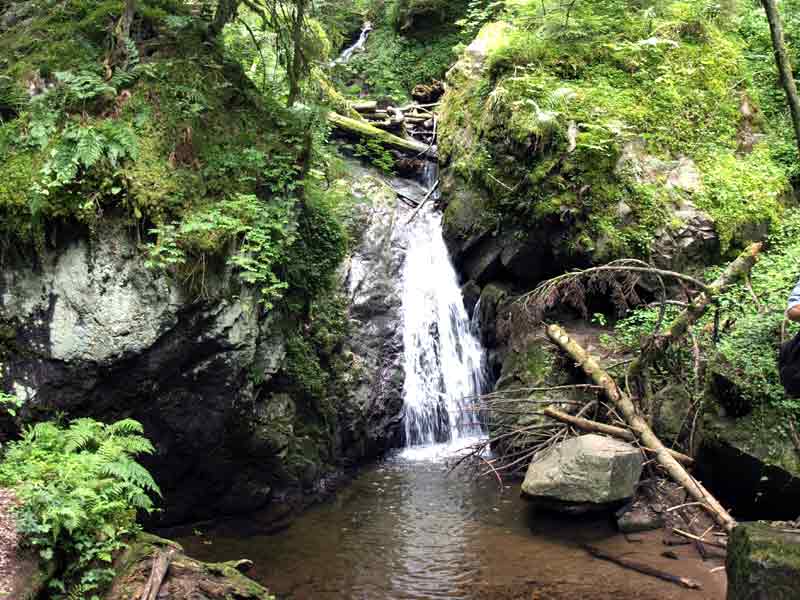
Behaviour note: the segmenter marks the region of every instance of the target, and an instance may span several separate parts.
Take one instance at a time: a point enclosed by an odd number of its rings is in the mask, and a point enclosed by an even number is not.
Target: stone
[[[633,496],[643,468],[642,452],[634,446],[622,441],[594,434],[588,434],[569,439],[556,445],[552,450],[535,458],[530,464],[522,485],[523,495],[543,506],[566,512],[577,513],[606,508]]]
[[[481,288],[475,281],[471,280],[462,286],[462,296],[467,314],[472,315],[481,295]]]
[[[362,198],[353,214],[351,255],[341,270],[339,282],[351,319],[341,353],[337,353],[347,388],[336,400],[334,412],[324,415],[305,398],[287,365],[287,333],[297,328],[290,314],[259,309],[252,291],[241,289],[223,260],[206,271],[204,298],[185,291],[180,283],[166,274],[148,269],[135,236],[124,223],[108,216],[89,237],[74,229],[58,233],[58,245],[48,246],[36,260],[20,255],[9,259],[0,274],[0,389],[17,392],[24,401],[23,418],[34,420],[62,412],[72,418],[88,416],[107,421],[130,418],[141,421],[157,452],[144,460],[164,493],[163,510],[155,518],[160,526],[255,510],[270,502],[297,502],[300,482],[316,490],[315,482],[351,461],[374,456],[397,444],[402,411],[401,271],[405,249],[404,226],[410,211],[401,212],[396,196],[378,178],[353,168],[351,186]],[[298,442],[299,432],[318,427],[325,418],[324,439],[307,436],[309,448]]]
[[[702,433],[696,457],[697,477],[702,480],[724,506],[731,507],[733,513],[742,520],[759,519],[788,520],[797,518],[800,504],[800,457],[785,429],[784,417],[776,411],[755,411],[745,416],[735,417],[714,414],[714,405],[707,407],[705,416],[700,426]]]
[[[726,563],[726,569],[728,577],[727,600],[795,600],[800,592],[800,530],[791,531],[784,526],[771,526],[765,522],[739,523],[729,538]]]
[[[621,514],[617,519],[617,525],[620,532],[627,534],[647,531],[659,529],[664,526],[664,519],[663,514],[657,512],[645,504],[635,503],[632,507]]]

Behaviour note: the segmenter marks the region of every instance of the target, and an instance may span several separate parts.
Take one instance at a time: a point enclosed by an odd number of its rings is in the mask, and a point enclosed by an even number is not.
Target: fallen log
[[[630,430],[601,423],[580,417],[569,415],[551,407],[544,408],[543,414],[557,420],[573,426],[582,430],[592,432],[601,433],[627,441],[635,441],[636,437]],[[683,464],[690,465],[694,463],[694,459],[686,455],[668,448],[668,452],[679,462]],[[655,452],[655,450],[648,448],[642,448],[648,452]]]
[[[345,133],[375,140],[387,147],[406,152],[424,155],[428,158],[435,159],[436,155],[435,150],[420,142],[403,138],[380,129],[367,122],[343,116],[333,112],[328,112],[328,121],[335,127]]]
[[[376,101],[364,101],[366,102],[353,103],[351,106],[354,110],[360,113],[370,113],[376,111],[378,105]]]
[[[762,243],[753,243],[732,262],[727,266],[723,273],[690,303],[671,324],[665,333],[656,336],[652,341],[631,364],[628,371],[630,379],[641,375],[653,359],[670,345],[684,336],[692,325],[702,316],[717,295],[740,278],[749,273],[756,261],[762,247]]]
[[[620,412],[631,430],[643,446],[653,449],[657,461],[677,483],[684,487],[693,499],[706,504],[709,511],[720,526],[730,533],[737,523],[731,516],[707,490],[687,472],[684,468],[670,453],[637,410],[631,398],[621,391],[613,379],[584,348],[570,338],[563,328],[553,324],[546,328],[547,336],[573,359],[589,378],[602,388],[606,395]]]
[[[418,206],[415,211],[405,224],[410,224],[417,215],[428,201],[438,187],[440,182],[441,181],[437,180],[428,191],[426,195],[422,201]]]
[[[154,557],[150,575],[138,600],[156,600],[162,584],[165,578],[173,558],[177,550],[172,547],[165,551],[161,551]]]
[[[671,574],[646,564],[635,561],[625,558],[612,555],[593,546],[587,544],[582,547],[594,557],[599,559],[608,561],[623,567],[640,573],[658,578],[684,587],[690,589],[703,589],[700,583],[692,579]]]

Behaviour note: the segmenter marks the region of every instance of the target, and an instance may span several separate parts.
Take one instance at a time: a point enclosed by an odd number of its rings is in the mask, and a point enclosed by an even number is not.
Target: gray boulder
[[[546,507],[569,512],[584,512],[605,508],[620,501],[632,497],[643,468],[643,459],[640,450],[625,442],[594,434],[588,434],[564,441],[545,454],[537,457],[531,462],[522,486],[523,495]]]

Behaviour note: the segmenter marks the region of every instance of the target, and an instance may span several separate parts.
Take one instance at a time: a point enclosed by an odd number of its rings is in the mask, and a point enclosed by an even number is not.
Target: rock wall
[[[329,386],[323,408],[299,391],[287,351],[288,335],[304,329],[291,315],[259,308],[248,290],[239,290],[226,266],[210,267],[205,277],[206,297],[196,298],[170,277],[147,269],[133,232],[111,219],[90,235],[60,236],[59,243],[34,257],[9,259],[0,276],[0,389],[17,394],[25,403],[21,420],[49,418],[62,413],[68,418],[90,416],[106,421],[130,416],[142,422],[158,453],[146,461],[164,492],[162,525],[254,510],[271,502],[294,504],[292,499],[324,492],[328,481],[348,465],[396,444],[402,404],[401,335],[399,316],[398,272],[403,252],[392,236],[396,199],[377,184],[362,190],[352,257],[342,269],[341,280],[351,319],[346,338],[331,352],[342,358],[337,386]]]

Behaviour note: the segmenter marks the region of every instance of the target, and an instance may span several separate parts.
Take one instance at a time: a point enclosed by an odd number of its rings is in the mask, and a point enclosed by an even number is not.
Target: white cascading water
[[[331,63],[331,67],[338,64],[346,64],[355,52],[359,51],[364,49],[368,38],[373,29],[372,24],[368,22],[363,25],[363,26],[358,40],[351,46],[345,49],[338,58]]]
[[[484,350],[472,330],[469,317],[464,306],[456,272],[451,261],[441,233],[441,214],[428,204],[409,224],[408,245],[404,270],[403,309],[405,376],[405,445],[410,446],[443,442],[482,435],[483,427],[477,409],[477,397],[485,388]]]

